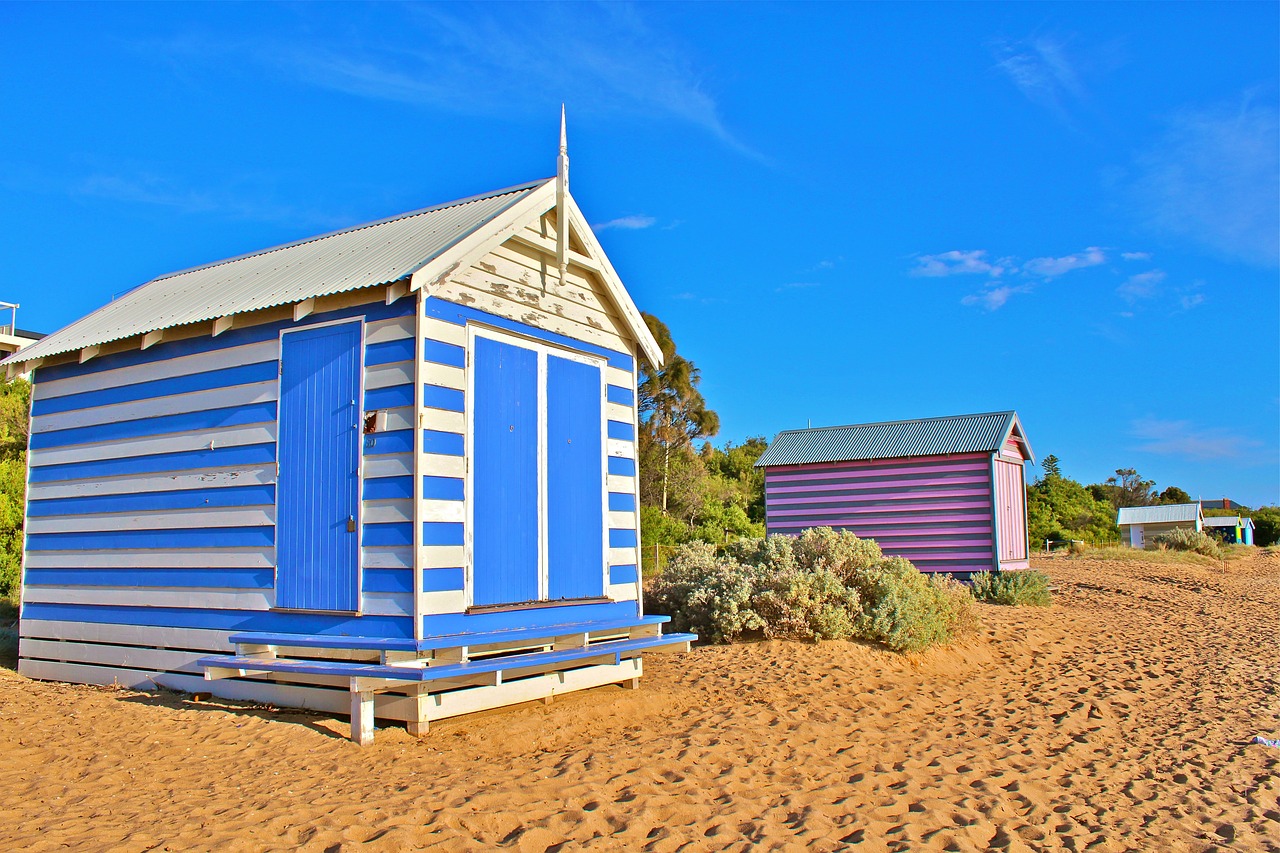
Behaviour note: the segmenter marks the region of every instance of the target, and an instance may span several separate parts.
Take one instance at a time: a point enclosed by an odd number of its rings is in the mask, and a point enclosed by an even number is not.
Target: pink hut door
[[[1023,465],[996,458],[995,462],[997,533],[1000,563],[1027,560],[1027,537],[1025,521],[1025,486],[1023,480]]]

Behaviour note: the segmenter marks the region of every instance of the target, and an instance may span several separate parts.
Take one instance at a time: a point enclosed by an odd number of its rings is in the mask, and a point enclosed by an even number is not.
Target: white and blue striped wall
[[[384,304],[381,289],[367,295],[381,301],[312,314],[299,322],[279,321],[233,329],[216,337],[205,335],[37,369],[33,388],[20,668],[33,676],[111,683],[95,666],[190,671],[197,652],[225,648],[228,631],[257,630],[409,637],[413,635],[412,511],[415,299]],[[365,436],[363,452],[361,616],[272,612],[274,600],[275,447],[280,331],[351,317],[364,319],[364,409],[386,411],[386,431]],[[152,648],[130,650],[95,644],[95,637]]]
[[[30,676],[83,682],[201,689],[194,660],[207,652],[228,650],[227,635],[237,630],[396,637],[628,617],[639,609],[635,356],[444,300],[403,298],[387,306],[379,289],[345,297],[296,323],[287,318],[191,337],[37,369],[33,394],[20,670]],[[605,359],[609,604],[574,605],[509,612],[466,615],[466,324],[500,329]],[[361,522],[361,615],[273,611],[277,411],[280,331],[355,317],[364,320],[364,412],[385,411],[385,430],[364,435]],[[325,709],[337,699],[271,684],[285,693],[264,694],[259,687],[226,683],[219,693]],[[420,488],[420,598],[415,609],[414,487]],[[415,467],[415,438],[422,456]],[[423,617],[415,633],[414,610]]]
[[[634,615],[639,605],[637,482],[636,473],[636,369],[634,356],[452,302],[430,297],[425,301],[422,325],[423,378],[422,543],[424,633],[428,634],[492,628],[550,620],[559,621]],[[461,621],[454,616],[466,610],[466,494],[467,324],[514,333],[556,347],[587,353],[605,359],[608,520],[608,582],[606,593],[616,604],[568,606],[510,614],[472,615]]]

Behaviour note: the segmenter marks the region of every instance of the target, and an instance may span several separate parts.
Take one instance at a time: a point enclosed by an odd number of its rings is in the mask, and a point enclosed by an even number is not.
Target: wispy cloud
[[[1048,109],[1064,119],[1068,119],[1066,104],[1084,97],[1085,91],[1075,64],[1069,56],[1065,42],[1051,36],[1037,36],[1023,40],[995,40],[990,45],[998,69],[1007,75],[1020,92],[1032,102]]]
[[[142,48],[191,61],[223,61],[231,53],[288,80],[357,97],[433,107],[469,115],[498,116],[542,114],[550,103],[568,102],[572,116],[575,111],[678,121],[701,129],[741,155],[761,161],[766,158],[729,128],[691,48],[649,25],[636,8],[625,4],[573,5],[572,10],[557,4],[529,4],[516,7],[472,7],[464,18],[437,4],[405,5],[403,26],[363,40],[344,27],[311,26],[308,36],[289,39],[268,37],[237,43],[189,36]],[[342,38],[313,34],[341,28]]]
[[[1125,187],[1134,213],[1152,230],[1166,236],[1189,241],[1218,255],[1270,268],[1280,265],[1280,124],[1275,107],[1246,100],[1238,108],[1189,111],[1174,117],[1159,140],[1136,156],[1133,177]]]
[[[174,180],[150,173],[127,175],[98,172],[70,185],[66,190],[70,195],[165,208],[184,214],[204,214],[231,218],[330,229],[352,224],[349,218],[271,201],[271,191],[263,188],[241,188],[222,186],[215,189],[187,187]]]
[[[933,254],[922,254],[914,256],[915,265],[906,272],[913,277],[938,278],[957,276],[986,276],[986,281],[980,290],[964,296],[961,300],[962,304],[980,307],[988,311],[999,310],[1015,295],[1029,293],[1034,290],[1032,279],[1048,281],[1075,271],[1106,264],[1108,257],[1107,250],[1097,247],[1090,247],[1078,252],[1060,257],[1048,256],[1033,258],[1024,262],[1014,256],[1004,256],[990,260],[988,250],[955,250]]]
[[[1177,288],[1174,295],[1178,308],[1182,311],[1189,311],[1200,306],[1205,303],[1206,297],[1202,290],[1204,282],[1200,281],[1195,281],[1191,285]]]
[[[1022,267],[1024,272],[1030,275],[1048,278],[1058,277],[1070,272],[1103,264],[1107,259],[1104,250],[1097,247],[1089,247],[1084,251],[1060,257],[1041,257],[1028,260]]]
[[[1187,421],[1178,421],[1147,418],[1132,422],[1130,433],[1140,441],[1136,450],[1159,454],[1179,456],[1200,460],[1226,459],[1240,456],[1251,449],[1260,446],[1260,443],[1222,428],[1200,428]]]
[[[998,263],[993,263],[986,260],[987,250],[954,250],[942,253],[915,256],[916,266],[909,271],[910,275],[920,277],[945,277],[957,275],[972,275],[977,274],[998,277],[1004,273],[1005,268]]]
[[[1012,295],[1030,292],[1032,285],[1001,285],[986,289],[980,292],[967,295],[961,299],[962,304],[981,307],[988,311],[994,311],[1004,306]]]
[[[1154,297],[1158,293],[1160,284],[1165,280],[1166,274],[1162,271],[1157,269],[1130,276],[1126,281],[1119,286],[1116,291],[1123,299],[1131,304],[1137,301]]]
[[[1152,254],[1148,252],[1121,252],[1120,255],[1123,260],[1130,261],[1144,261],[1152,259]]]
[[[655,225],[657,221],[654,217],[646,215],[628,215],[591,226],[593,231],[598,232],[609,230],[640,230],[647,229]]]
[[[821,286],[819,282],[803,281],[789,282],[775,288],[775,293],[781,293],[794,290],[798,290],[816,288]]]
[[[684,291],[673,295],[672,298],[677,300],[697,302],[705,305],[726,303],[727,299],[717,296],[705,296],[694,292]]]

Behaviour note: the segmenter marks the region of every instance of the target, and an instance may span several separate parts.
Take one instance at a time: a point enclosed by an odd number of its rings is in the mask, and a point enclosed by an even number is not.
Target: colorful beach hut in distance
[[[1200,503],[1188,503],[1135,507],[1123,507],[1118,510],[1117,523],[1120,529],[1122,542],[1134,548],[1146,548],[1155,536],[1176,529],[1203,531],[1205,520]]]
[[[636,392],[638,354],[661,364],[661,353],[568,190],[568,162],[562,138],[558,175],[157,278],[6,359],[11,376],[34,368],[19,671],[32,678],[216,693],[223,697],[351,714],[353,739],[369,742],[375,717],[406,722],[416,734],[436,719],[610,683],[639,684],[644,651],[687,649],[694,635],[661,633],[665,617],[643,614],[637,553]]]
[[[1004,412],[793,430],[780,433],[757,462],[765,475],[767,533],[798,534],[806,528],[826,526],[876,540],[886,554],[905,557],[923,572],[950,572],[961,576],[980,571],[1027,569],[1028,551],[1024,466],[1035,459],[1016,412]]]
[[[1203,526],[1205,531],[1229,544],[1252,544],[1252,519],[1244,519],[1238,516],[1212,516],[1203,518]],[[1247,528],[1249,532],[1247,543],[1245,532]],[[1249,528],[1245,527],[1244,521],[1249,521]]]

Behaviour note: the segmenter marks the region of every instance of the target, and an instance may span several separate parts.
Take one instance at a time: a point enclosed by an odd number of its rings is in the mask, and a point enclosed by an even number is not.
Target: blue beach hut
[[[11,377],[34,368],[19,671],[30,678],[183,690],[351,715],[354,740],[369,743],[375,716],[423,733],[431,720],[616,682],[638,687],[644,651],[687,649],[693,634],[661,634],[665,618],[642,612],[635,449],[637,357],[661,364],[661,353],[570,193],[562,127],[558,175],[156,278],[5,360]]]

